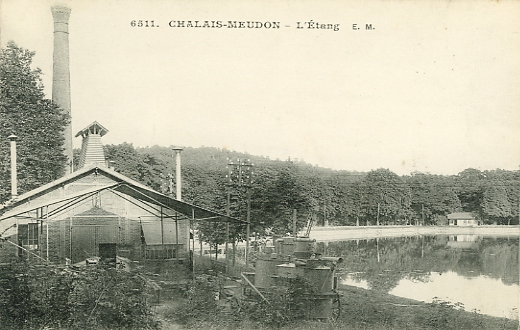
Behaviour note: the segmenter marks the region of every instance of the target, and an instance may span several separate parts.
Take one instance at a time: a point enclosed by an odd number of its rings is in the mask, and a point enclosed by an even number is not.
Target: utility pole
[[[226,262],[226,272],[229,265],[229,252],[228,245],[230,234],[230,228],[229,219],[226,222],[226,240],[225,244]],[[229,218],[230,217],[230,203],[231,193],[228,189],[227,196],[227,203],[226,214]]]
[[[253,178],[252,177],[253,173],[252,169],[254,165],[250,161],[249,159],[245,160],[241,160],[238,158],[236,163],[232,162],[228,163],[228,174],[229,184],[232,186],[244,187],[246,189],[247,203],[247,214],[246,241],[245,262],[247,268],[249,263],[249,257],[250,223],[251,195],[251,191],[250,189],[253,182]]]

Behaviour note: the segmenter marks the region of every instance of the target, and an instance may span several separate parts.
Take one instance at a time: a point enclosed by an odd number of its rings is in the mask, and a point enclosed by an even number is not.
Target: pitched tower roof
[[[105,157],[103,146],[101,141],[101,137],[108,133],[108,130],[101,125],[95,121],[84,129],[79,131],[74,137],[82,136],[82,146],[79,163],[79,168],[89,165],[96,164],[99,166],[106,166],[106,162]]]

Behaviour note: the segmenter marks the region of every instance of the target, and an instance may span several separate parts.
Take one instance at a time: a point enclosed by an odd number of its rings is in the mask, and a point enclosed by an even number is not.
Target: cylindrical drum
[[[319,266],[314,268],[305,268],[305,277],[309,283],[313,288],[315,294],[320,294],[329,293],[332,291],[334,283],[334,271],[330,267],[324,266]]]
[[[267,289],[273,285],[273,276],[277,274],[277,270],[276,266],[285,262],[284,259],[272,258],[271,255],[265,255],[263,256],[259,256],[255,262],[255,269],[254,284],[258,289],[262,290]]]
[[[315,239],[305,238],[296,238],[295,241],[295,246],[294,255],[296,258],[303,259],[309,259],[312,255],[314,252],[314,247]]]
[[[286,278],[296,278],[297,276],[301,276],[300,277],[304,275],[304,267],[298,267],[293,263],[285,263],[277,266],[277,274],[282,280]]]
[[[282,240],[282,250],[281,254],[284,256],[292,256],[294,252],[295,248],[295,237],[283,237]]]
[[[313,306],[308,310],[308,315],[309,319],[327,320],[332,318],[333,306],[333,300],[331,296],[327,295],[316,295],[312,298],[312,304],[309,305]]]
[[[283,255],[283,238],[278,238],[275,240],[273,240],[275,248],[275,252],[280,255]]]

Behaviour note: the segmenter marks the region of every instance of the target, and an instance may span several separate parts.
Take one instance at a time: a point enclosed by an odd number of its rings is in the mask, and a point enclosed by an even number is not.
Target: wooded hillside
[[[253,179],[250,190],[252,231],[262,234],[269,230],[282,234],[291,231],[292,213],[295,208],[298,214],[298,227],[302,228],[309,213],[315,214],[318,226],[326,222],[330,225],[382,225],[402,224],[447,225],[446,215],[452,212],[471,212],[485,224],[518,224],[518,215],[520,195],[520,171],[509,171],[503,170],[483,171],[467,169],[456,175],[447,176],[424,173],[414,173],[409,176],[400,176],[387,169],[373,170],[367,173],[329,170],[295,160],[276,160],[209,147],[185,148],[182,152],[182,200],[226,213],[228,191],[231,197],[230,215],[246,219],[246,188],[228,184],[228,163],[249,159],[253,165]],[[159,191],[166,193],[170,192],[170,180],[175,181],[175,157],[170,147],[135,148],[130,144],[106,145],[106,157],[112,161],[116,170]]]

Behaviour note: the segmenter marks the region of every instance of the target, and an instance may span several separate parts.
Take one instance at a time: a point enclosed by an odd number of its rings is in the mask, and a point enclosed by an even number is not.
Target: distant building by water
[[[456,213],[451,213],[447,215],[448,221],[449,221],[449,225],[462,226],[477,226],[480,224],[479,222],[472,213],[468,212],[460,212]]]

